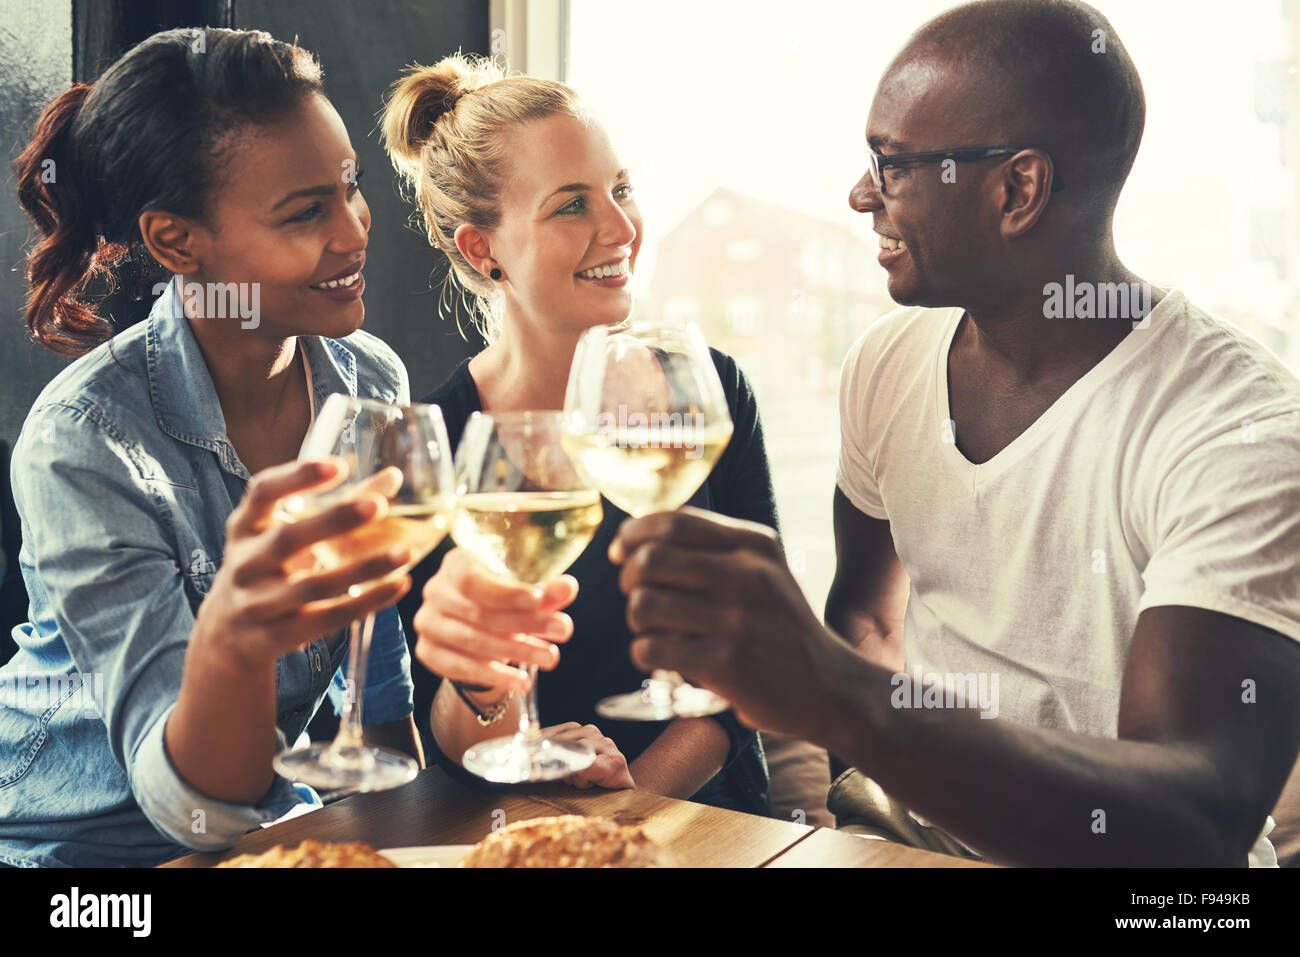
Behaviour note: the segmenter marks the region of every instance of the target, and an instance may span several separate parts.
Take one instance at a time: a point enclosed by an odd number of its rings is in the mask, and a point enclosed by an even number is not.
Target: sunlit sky
[[[953,3],[929,0],[898,4],[859,0],[655,0],[572,0],[569,80],[594,108],[632,172],[646,226],[645,266],[652,267],[655,242],[719,185],[838,222],[868,234],[870,222],[847,208],[847,192],[863,171],[865,120],[879,74],[915,27]],[[1267,308],[1285,293],[1272,270],[1248,260],[1250,207],[1294,206],[1279,160],[1282,150],[1277,129],[1260,121],[1254,112],[1257,63],[1292,55],[1283,23],[1284,0],[1097,0],[1137,63],[1148,99],[1145,139],[1117,216],[1117,246],[1128,265],[1157,283],[1177,285],[1216,303],[1229,294],[1251,296]]]

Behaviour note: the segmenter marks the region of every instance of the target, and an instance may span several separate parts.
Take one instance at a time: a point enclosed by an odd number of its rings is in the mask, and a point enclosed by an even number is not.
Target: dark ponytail
[[[91,87],[80,83],[63,94],[47,107],[34,126],[31,142],[15,162],[19,202],[45,238],[29,254],[26,273],[29,285],[25,308],[25,323],[30,336],[53,352],[76,356],[112,336],[112,324],[98,315],[93,307],[76,299],[75,292],[104,268],[103,262],[116,257],[116,248],[106,248],[104,260],[97,256],[99,243],[95,228],[86,213],[75,176],[71,175],[67,145],[69,130]]]
[[[30,337],[54,353],[77,357],[112,337],[114,328],[92,305],[79,299],[90,281],[102,276],[112,281],[111,268],[134,246],[144,255],[137,219],[148,210],[164,210],[202,222],[218,185],[224,157],[246,126],[266,124],[290,111],[306,94],[323,92],[319,65],[309,52],[260,32],[208,28],[165,31],[139,44],[108,68],[93,86],[78,83],[45,108],[34,127],[30,143],[14,163],[20,204],[43,237],[28,254],[25,323]]]

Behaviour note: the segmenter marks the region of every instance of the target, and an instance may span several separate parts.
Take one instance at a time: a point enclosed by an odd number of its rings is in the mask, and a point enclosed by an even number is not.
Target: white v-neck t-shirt
[[[1170,291],[1147,318],[1010,444],[984,464],[973,464],[959,451],[949,410],[947,358],[963,309],[897,309],[870,326],[852,347],[843,367],[840,400],[842,440],[837,484],[851,503],[870,517],[889,520],[897,553],[911,581],[903,635],[908,674],[997,675],[997,716],[1015,723],[1115,739],[1123,669],[1139,612],[1151,606],[1186,605],[1231,614],[1300,641],[1300,382],[1269,350],[1242,330],[1191,305],[1179,291]],[[1262,834],[1250,856],[1252,864],[1275,864],[1272,848]]]

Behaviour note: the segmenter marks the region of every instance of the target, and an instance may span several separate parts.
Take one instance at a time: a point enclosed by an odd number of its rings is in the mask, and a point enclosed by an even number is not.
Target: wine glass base
[[[681,685],[672,689],[671,697],[654,693],[654,689],[606,697],[597,703],[596,710],[601,716],[619,720],[640,721],[664,721],[679,717],[701,717],[720,713],[729,709],[729,704],[725,699],[710,691],[689,685]]]
[[[517,735],[484,741],[467,750],[462,759],[463,768],[487,780],[498,783],[514,783],[556,780],[585,769],[595,761],[596,755],[590,747],[582,743],[554,741],[544,738],[527,738]]]
[[[347,747],[336,749],[329,743],[317,743],[307,748],[276,755],[273,761],[274,769],[284,777],[303,783],[322,791],[346,790],[363,792],[393,789],[409,783],[418,773],[418,764],[409,756],[387,749]]]

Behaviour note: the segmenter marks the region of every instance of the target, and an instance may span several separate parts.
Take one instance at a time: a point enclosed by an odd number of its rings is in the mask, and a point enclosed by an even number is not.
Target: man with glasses
[[[902,307],[869,327],[846,357],[841,394],[842,451],[834,503],[838,565],[822,625],[803,599],[772,535],[751,525],[687,511],[627,522],[612,549],[623,570],[638,666],[672,668],[728,697],[744,722],[820,744],[855,768],[836,779],[828,806],[859,833],[957,854],[1019,864],[1272,865],[1271,811],[1300,746],[1300,382],[1248,335],[1133,274],[1115,255],[1111,219],[1141,138],[1146,108],[1137,71],[1107,19],[1075,0],[988,0],[956,7],[920,28],[881,79],[867,120],[868,170],[849,196],[852,208],[872,216],[890,294]]]
[[[1007,147],[976,147],[903,153],[882,154],[873,149],[868,152],[868,171],[875,189],[883,196],[887,191],[886,178],[882,176],[882,170],[889,168],[900,169],[923,163],[955,163],[960,160],[969,161],[1005,156],[1012,156],[1022,152],[1027,148]],[[1056,175],[1051,182],[1051,191],[1056,192],[1064,189],[1064,182]],[[949,172],[953,173],[950,165]]]

